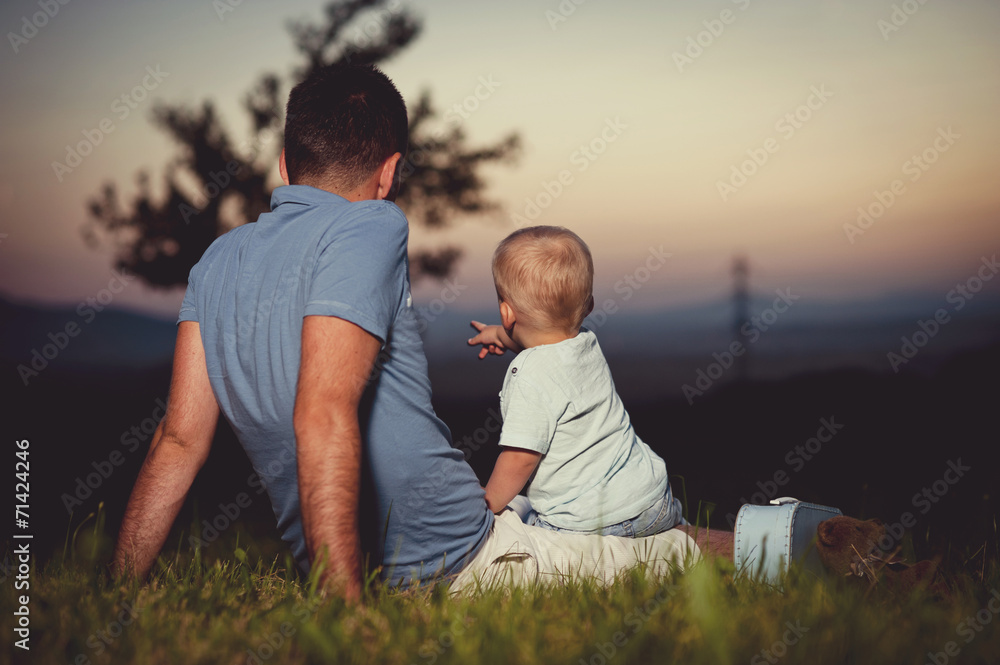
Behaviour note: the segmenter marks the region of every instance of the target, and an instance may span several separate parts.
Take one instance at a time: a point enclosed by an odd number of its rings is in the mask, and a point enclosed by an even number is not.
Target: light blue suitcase
[[[737,568],[755,579],[777,584],[785,572],[790,561],[800,561],[806,570],[821,573],[822,567],[814,546],[818,523],[842,514],[839,509],[800,501],[790,497],[782,497],[771,501],[771,505],[743,505],[738,512],[735,527],[734,561]]]

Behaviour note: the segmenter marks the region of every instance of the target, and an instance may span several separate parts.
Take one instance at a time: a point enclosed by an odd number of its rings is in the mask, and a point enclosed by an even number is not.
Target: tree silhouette
[[[185,285],[189,271],[216,237],[238,225],[252,221],[268,210],[273,182],[268,181],[282,145],[284,89],[278,74],[264,73],[242,102],[250,117],[250,136],[235,145],[211,101],[205,100],[200,107],[156,105],[152,120],[181,146],[180,155],[165,166],[162,193],[154,192],[147,172],[137,174],[138,190],[131,202],[123,205],[117,186],[108,182],[88,203],[91,221],[83,230],[86,242],[95,247],[103,236],[116,246],[116,266],[134,272],[150,285],[166,288]],[[479,214],[497,209],[499,205],[485,197],[485,184],[479,173],[482,164],[513,162],[519,153],[519,136],[514,132],[492,146],[470,149],[456,115],[443,126],[426,90],[409,109],[410,149],[402,169],[403,185],[396,200],[411,221],[432,229],[445,227],[459,214]],[[317,68],[335,63],[375,64],[392,58],[418,36],[422,23],[394,0],[337,0],[326,5],[322,24],[292,21],[288,27],[305,64],[294,71],[289,88]],[[447,275],[462,252],[453,245],[411,253],[412,277]]]

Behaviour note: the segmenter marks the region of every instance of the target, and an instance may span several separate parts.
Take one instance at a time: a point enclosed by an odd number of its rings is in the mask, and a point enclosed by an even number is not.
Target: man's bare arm
[[[218,419],[219,409],[209,382],[198,322],[186,321],[179,323],[167,412],[155,432],[148,452],[129,500],[119,535],[113,562],[113,572],[132,574],[144,579],[158,555],[196,475],[207,458]]]
[[[294,416],[300,501],[304,534],[311,564],[325,557],[324,584],[351,600],[359,599],[361,591],[361,553],[358,532],[358,512],[362,444],[358,416],[359,401],[368,383],[380,345],[378,339],[358,326],[340,318],[324,316],[308,316],[303,319],[302,354]]]

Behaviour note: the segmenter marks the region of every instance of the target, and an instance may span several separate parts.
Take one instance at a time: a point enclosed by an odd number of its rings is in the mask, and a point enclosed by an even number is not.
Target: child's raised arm
[[[478,334],[466,342],[471,346],[482,345],[478,356],[481,360],[491,353],[495,355],[503,355],[504,351],[508,349],[516,353],[522,350],[506,333],[501,325],[487,325],[477,321],[471,321],[471,326],[477,330]]]

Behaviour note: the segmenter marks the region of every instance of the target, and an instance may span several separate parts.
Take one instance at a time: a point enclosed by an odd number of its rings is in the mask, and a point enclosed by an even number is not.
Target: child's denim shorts
[[[672,494],[671,487],[668,482],[667,488],[663,496],[650,507],[635,517],[592,531],[579,531],[557,527],[544,521],[530,506],[525,497],[518,496],[510,505],[526,524],[560,532],[596,534],[634,538],[649,536],[666,531],[680,524],[688,524],[681,516],[681,504]]]

